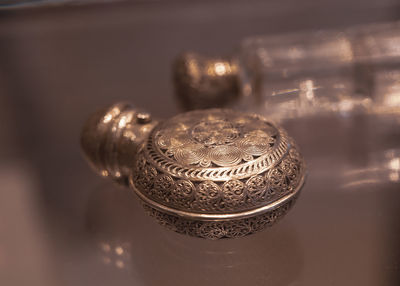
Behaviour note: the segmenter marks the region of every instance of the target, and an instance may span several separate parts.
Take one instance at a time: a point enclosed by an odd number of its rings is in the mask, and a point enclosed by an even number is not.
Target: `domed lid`
[[[178,115],[156,126],[149,135],[137,157],[131,178],[131,184],[141,198],[154,207],[183,216],[199,216],[212,219],[248,216],[263,212],[280,205],[297,194],[303,184],[305,172],[304,163],[292,139],[288,137],[285,131],[258,115],[245,114],[229,110],[211,109],[188,112]]]

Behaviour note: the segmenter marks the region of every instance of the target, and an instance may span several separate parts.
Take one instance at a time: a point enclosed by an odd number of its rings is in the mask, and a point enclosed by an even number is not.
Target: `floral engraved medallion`
[[[187,165],[196,167],[222,167],[233,166],[246,162],[270,152],[275,145],[278,135],[278,130],[271,124],[256,117],[233,112],[217,110],[213,110],[207,114],[200,112],[192,112],[172,120],[155,134],[155,139],[156,145],[163,154],[168,158],[173,160],[182,165]]]

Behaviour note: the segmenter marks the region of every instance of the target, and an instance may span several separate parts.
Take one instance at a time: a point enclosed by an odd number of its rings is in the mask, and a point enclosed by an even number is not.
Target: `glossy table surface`
[[[399,122],[398,118],[377,118],[361,116],[347,119],[331,117],[310,119],[287,123],[287,130],[296,137],[304,152],[309,168],[307,183],[300,198],[292,211],[278,224],[258,234],[236,240],[208,241],[184,236],[167,231],[145,215],[137,201],[129,190],[106,184],[90,192],[85,219],[88,232],[99,259],[105,268],[113,268],[123,275],[130,273],[145,285],[215,285],[226,283],[239,286],[244,281],[250,285],[317,285],[321,284],[336,285],[393,285],[397,275],[399,227],[397,219],[399,199]]]
[[[145,214],[133,192],[97,176],[83,159],[79,144],[80,129],[87,116],[97,108],[116,101],[129,100],[163,118],[171,116],[181,111],[173,95],[170,70],[172,60],[181,50],[194,49],[216,53],[228,53],[244,36],[318,27],[327,27],[396,19],[395,0],[366,4],[360,14],[354,14],[358,3],[340,1],[334,5],[322,0],[312,12],[308,7],[314,2],[307,2],[295,8],[293,1],[285,1],[271,12],[268,5],[255,0],[250,7],[239,1],[227,1],[230,10],[220,2],[203,3],[195,2],[188,4],[173,1],[171,5],[151,4],[61,8],[54,10],[2,11],[0,21],[0,135],[0,285],[308,285],[399,285],[400,281],[400,191],[400,112],[343,116],[323,115],[286,121],[282,124],[296,140],[304,154],[309,171],[305,187],[296,205],[278,224],[260,233],[236,240],[209,241],[183,236],[166,230]],[[290,21],[281,21],[282,14],[291,16]],[[313,15],[315,22],[305,21]]]

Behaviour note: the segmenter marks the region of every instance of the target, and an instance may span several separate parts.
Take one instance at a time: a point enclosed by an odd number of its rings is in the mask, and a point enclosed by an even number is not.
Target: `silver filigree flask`
[[[160,123],[151,119],[150,114],[139,112],[125,104],[117,104],[93,115],[84,128],[82,135],[82,146],[88,158],[102,175],[127,183],[134,191],[140,199],[148,213],[155,218],[163,225],[177,232],[199,237],[214,239],[239,237],[256,232],[272,224],[286,213],[294,203],[304,183],[305,177],[305,164],[294,141],[288,136],[284,130],[260,116],[221,109],[199,110],[181,114]]]

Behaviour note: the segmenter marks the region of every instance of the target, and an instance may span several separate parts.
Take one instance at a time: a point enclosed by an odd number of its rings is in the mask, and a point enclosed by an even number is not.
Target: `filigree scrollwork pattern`
[[[146,195],[150,199],[176,209],[191,210],[195,212],[207,212],[222,213],[233,211],[248,210],[274,201],[282,197],[295,191],[299,184],[299,180],[304,176],[304,168],[300,154],[296,149],[291,148],[287,155],[275,166],[263,174],[256,175],[241,180],[233,179],[222,182],[205,181],[199,182],[181,179],[165,174],[161,174],[140,156],[139,157],[134,170],[135,175],[132,183]]]
[[[261,175],[257,175],[249,178],[246,183],[248,194],[250,201],[255,202],[264,201],[266,197],[265,195],[267,191],[267,181],[265,177]]]
[[[228,209],[229,208],[234,208],[242,206],[245,203],[246,199],[246,184],[243,182],[239,180],[230,180],[226,182],[222,185],[223,199]]]
[[[215,183],[211,181],[205,181],[197,185],[197,191],[195,195],[196,199],[196,200],[193,205],[193,208],[205,211],[216,208],[221,196],[221,191],[219,186]]]
[[[178,232],[205,238],[214,239],[240,237],[256,232],[273,223],[287,212],[303,186],[305,178],[305,165],[296,145],[283,129],[270,122],[262,116],[222,109],[198,110],[178,115],[168,120],[151,122],[150,115],[132,109],[125,104],[118,104],[116,114],[97,113],[88,124],[90,128],[84,131],[82,143],[86,153],[95,166],[105,175],[109,174],[120,183],[128,183],[144,205],[147,211],[163,225]]]
[[[224,181],[228,178],[240,179],[263,172],[275,164],[288,152],[289,138],[284,130],[278,128],[263,118],[255,115],[244,114],[227,110],[216,110],[196,111],[179,115],[159,125],[153,130],[145,143],[142,152],[144,157],[151,165],[180,179]]]
[[[193,203],[194,196],[196,189],[193,183],[187,180],[177,180],[174,187],[171,191],[171,203],[175,205],[183,208],[184,209],[190,208],[192,201]]]
[[[136,162],[136,163],[134,167],[134,172],[132,173],[133,179],[138,188],[148,193],[150,196],[154,194],[153,190],[154,180],[157,176],[157,172],[155,168],[150,166],[146,161],[144,158],[139,158]]]
[[[136,156],[130,179],[130,184],[143,202],[146,209],[159,223],[177,232],[209,239],[234,238],[244,236],[261,230],[277,221],[289,210],[299,193],[305,179],[305,165],[296,145],[283,129],[277,127],[263,118],[256,115],[244,114],[226,110],[196,111],[180,115],[162,123],[154,128]]]
[[[175,188],[175,183],[171,176],[165,174],[161,174],[156,177],[154,183],[154,189],[155,197],[160,201],[164,201],[168,203],[169,202],[171,197],[171,193]]]
[[[155,148],[166,157],[184,166],[203,167],[220,166],[218,167],[234,166],[271,152],[276,143],[279,133],[277,129],[270,123],[255,116],[251,115],[228,111],[212,110],[206,113],[197,111],[178,116],[172,119],[161,128],[153,133],[154,138]]]
[[[202,238],[211,239],[213,240],[225,238],[239,238],[262,230],[267,227],[272,225],[287,213],[293,205],[297,197],[294,197],[282,205],[266,213],[258,215],[253,217],[247,218],[224,221],[209,221],[193,220],[180,217],[162,212],[142,202],[145,209],[148,214],[156,219],[158,223],[176,232]]]

